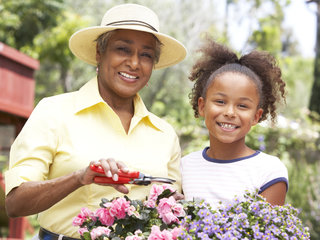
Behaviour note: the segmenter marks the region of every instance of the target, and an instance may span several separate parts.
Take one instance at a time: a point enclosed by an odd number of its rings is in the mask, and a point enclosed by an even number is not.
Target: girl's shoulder
[[[254,158],[254,159],[260,166],[264,166],[266,168],[279,168],[286,169],[286,167],[284,163],[276,156],[268,154],[263,152],[259,152]]]
[[[268,154],[264,152],[259,151],[258,150],[259,154],[256,154],[254,157],[259,160],[264,161],[272,161],[279,162],[277,161],[281,162],[281,160],[276,156]]]
[[[202,158],[203,150],[198,150],[200,151],[196,151],[189,153],[186,155],[182,157],[181,161],[185,161],[188,160],[188,161],[192,160],[196,160],[200,158]]]

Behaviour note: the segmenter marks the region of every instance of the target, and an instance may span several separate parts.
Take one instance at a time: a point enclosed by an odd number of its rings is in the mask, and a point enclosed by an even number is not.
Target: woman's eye
[[[148,58],[153,59],[153,55],[149,53],[142,53],[141,56],[144,57]]]
[[[117,50],[121,52],[128,53],[130,53],[130,49],[125,47],[118,47]]]

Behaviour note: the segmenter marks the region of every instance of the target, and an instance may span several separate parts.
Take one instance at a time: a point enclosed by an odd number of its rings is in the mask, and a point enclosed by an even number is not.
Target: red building
[[[35,81],[33,77],[35,70],[39,68],[39,62],[36,60],[0,42],[0,239],[3,239],[4,236],[9,239],[25,239],[25,231],[30,225],[26,218],[10,218],[6,215],[4,201],[5,197],[3,176],[2,173],[8,166],[8,160],[10,148],[11,145],[31,113],[34,107]]]

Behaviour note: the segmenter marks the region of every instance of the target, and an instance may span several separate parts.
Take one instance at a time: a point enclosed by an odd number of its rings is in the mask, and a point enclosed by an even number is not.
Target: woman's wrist
[[[80,169],[82,170],[79,170],[73,173],[72,175],[74,175],[73,177],[76,181],[76,183],[78,187],[78,188],[88,184],[87,182],[86,184],[85,177],[85,169]]]

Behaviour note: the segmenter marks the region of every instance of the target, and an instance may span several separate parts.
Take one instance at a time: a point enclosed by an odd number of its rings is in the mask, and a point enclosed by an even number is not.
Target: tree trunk
[[[311,111],[315,111],[316,113],[320,114],[320,1],[314,1],[317,5],[317,22],[316,29],[317,27],[316,34],[316,43],[315,50],[316,54],[314,64],[314,80],[312,88],[310,101],[309,104],[309,108]]]
[[[68,70],[64,67],[60,67],[61,71],[60,69],[60,83],[63,89],[64,94],[65,93],[69,91],[71,89],[69,89],[70,87],[68,86],[67,77]]]

